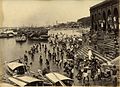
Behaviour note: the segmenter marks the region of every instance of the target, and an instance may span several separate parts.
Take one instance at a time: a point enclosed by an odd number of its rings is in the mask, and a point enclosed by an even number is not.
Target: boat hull
[[[35,37],[31,37],[30,39],[29,37],[29,40],[36,41],[48,41],[48,38],[37,37],[33,38]]]
[[[23,43],[21,42],[26,42],[26,40],[16,40],[16,42],[20,42]]]
[[[20,43],[25,42],[26,42],[27,38],[24,36],[22,37],[20,37],[16,38],[16,42],[22,42]]]

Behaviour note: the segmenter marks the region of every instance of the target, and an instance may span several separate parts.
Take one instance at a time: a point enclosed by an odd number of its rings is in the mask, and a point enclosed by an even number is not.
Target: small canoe
[[[16,42],[26,42],[27,38],[24,36],[20,36],[22,37],[17,37],[16,40]]]

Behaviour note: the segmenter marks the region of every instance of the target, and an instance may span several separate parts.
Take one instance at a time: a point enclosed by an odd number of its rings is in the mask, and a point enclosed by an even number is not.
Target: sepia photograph
[[[34,87],[49,86],[47,87],[56,86],[67,86],[72,87],[77,86],[81,87],[88,86],[92,87],[94,86],[99,87],[103,86],[104,87],[108,86],[113,87],[120,87],[120,68],[119,64],[120,56],[120,33],[119,35],[120,27],[120,0],[0,0],[0,87],[25,87],[27,86]]]

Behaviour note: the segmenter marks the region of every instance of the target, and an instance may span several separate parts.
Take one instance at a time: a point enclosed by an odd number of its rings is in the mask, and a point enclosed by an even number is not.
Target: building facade
[[[113,58],[113,59],[118,56],[119,56],[119,37],[120,33],[119,35],[120,17],[119,11],[120,5],[119,0],[106,0],[96,5],[91,7],[90,10],[91,25],[90,34],[90,38],[92,47],[99,52],[104,56],[106,57]]]

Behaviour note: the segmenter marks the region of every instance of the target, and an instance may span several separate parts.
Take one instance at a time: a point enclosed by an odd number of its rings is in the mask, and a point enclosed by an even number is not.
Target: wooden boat
[[[14,34],[10,33],[8,35],[9,39],[10,37],[14,37]]]
[[[6,71],[8,75],[12,76],[17,75],[21,75],[25,74],[26,71],[27,73],[26,66],[24,64],[16,62],[9,62],[11,63],[7,63],[6,66]]]
[[[26,42],[27,38],[23,35],[24,36],[20,36],[16,38],[16,42]]]
[[[1,32],[0,34],[0,38],[9,38],[14,37],[14,34],[9,32]]]
[[[0,34],[0,38],[7,38],[9,36],[7,34],[1,33]]]
[[[14,34],[10,33],[6,35],[9,37],[6,38],[10,38],[14,37]]]
[[[43,81],[44,86],[52,86],[52,83],[44,76],[43,75],[41,70],[39,69],[38,68],[38,72],[36,72],[30,71],[30,76],[31,76],[44,81],[44,83]]]
[[[40,36],[41,40],[46,41],[48,41],[48,38],[51,36],[47,35],[42,35]]]
[[[51,36],[47,35],[41,35],[42,38],[49,38]]]
[[[8,83],[2,82],[0,83],[0,87],[17,87],[13,85]]]
[[[48,78],[51,82],[51,84],[52,82],[54,86],[72,86],[73,82],[73,80],[72,79],[65,76],[61,74],[54,72],[50,73],[49,73],[45,75],[47,79]]]
[[[29,76],[25,75],[21,76],[18,77],[17,75],[17,77],[15,76],[7,78],[13,83],[17,85],[16,86],[24,87],[29,86],[45,86],[44,81],[36,78],[34,77]],[[50,84],[49,86],[51,86]]]
[[[48,38],[42,37],[40,35],[39,40],[42,41],[48,41]]]
[[[30,37],[29,40],[38,41],[41,39],[38,37]]]
[[[49,36],[47,35],[42,35],[38,37],[33,36],[35,37],[31,37],[28,39],[35,41],[48,41]]]

